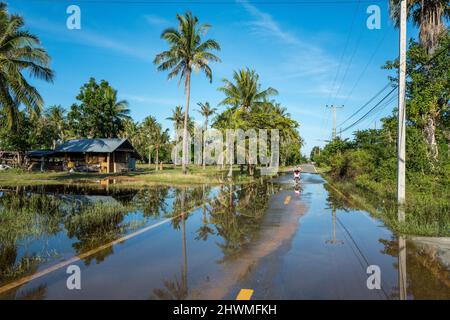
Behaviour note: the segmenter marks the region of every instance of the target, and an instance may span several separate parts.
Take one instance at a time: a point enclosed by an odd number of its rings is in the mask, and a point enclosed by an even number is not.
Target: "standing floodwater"
[[[450,299],[449,266],[444,254],[423,241],[397,236],[366,212],[352,206],[326,186],[325,181],[319,175],[303,174],[301,184],[295,187],[290,176],[282,176],[274,180],[247,185],[224,185],[216,187],[178,188],[160,187],[133,189],[80,186],[74,187],[52,186],[28,188],[1,188],[0,197],[0,297],[4,299],[72,299],[87,298],[168,299],[235,298],[241,288],[254,289],[253,299],[430,299]],[[81,290],[67,290],[67,268],[70,264],[79,266],[81,271]],[[381,272],[380,289],[368,289],[368,266],[377,266]]]

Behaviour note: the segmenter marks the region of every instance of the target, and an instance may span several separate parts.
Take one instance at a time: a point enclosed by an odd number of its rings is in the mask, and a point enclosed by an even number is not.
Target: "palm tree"
[[[53,139],[53,149],[57,148],[56,147],[57,140],[64,141],[65,137],[65,133],[66,115],[65,117],[66,110],[62,107],[59,105],[55,105],[50,107],[46,110],[46,117],[49,121],[51,125],[55,128],[56,132],[57,139]]]
[[[155,130],[154,139],[154,144],[156,153],[155,156],[155,170],[157,171],[159,167],[158,168],[159,162],[159,151],[162,146],[168,143],[169,139],[169,130],[167,129],[163,131],[161,130],[161,126],[159,123]]]
[[[166,119],[174,122],[174,126],[175,132],[182,126],[184,120],[183,115],[183,108],[180,106],[176,106],[175,109],[172,110],[172,116],[167,118]]]
[[[233,82],[226,79],[222,79],[224,85],[217,89],[225,94],[225,99],[220,102],[220,105],[228,105],[232,109],[231,121],[235,126],[242,127],[242,120],[252,108],[259,107],[263,107],[267,104],[267,100],[270,96],[277,95],[278,91],[271,87],[262,90],[259,81],[259,75],[253,70],[247,68],[234,71],[233,78]],[[249,164],[248,166],[248,172],[252,175],[254,166]],[[232,164],[230,164],[229,177],[232,173]]]
[[[234,83],[226,79],[222,79],[224,85],[218,89],[220,91],[224,93],[226,97],[219,105],[226,105],[233,107],[239,108],[243,111],[247,112],[251,108],[255,106],[263,106],[267,98],[278,94],[278,91],[270,87],[264,90],[261,90],[261,86],[259,82],[259,75],[253,70],[247,68],[234,71],[233,77]]]
[[[179,140],[178,131],[182,126],[184,121],[183,113],[183,109],[182,107],[178,105],[172,111],[172,116],[165,119],[175,122],[174,123],[175,137],[175,144],[177,144]],[[177,160],[174,161],[174,166],[177,166]],[[176,159],[178,159],[178,154],[179,156],[178,150],[176,154]]]
[[[19,120],[19,108],[20,104],[24,104],[30,114],[37,114],[43,109],[43,100],[35,87],[31,86],[23,75],[23,71],[29,71],[31,77],[41,79],[51,83],[55,75],[49,66],[50,58],[46,51],[40,47],[41,43],[38,37],[22,29],[24,22],[23,18],[17,15],[10,15],[7,11],[5,3],[0,3],[0,111],[4,113],[6,117],[8,128],[16,130]]]
[[[446,29],[444,21],[450,17],[450,6],[448,0],[407,0],[407,11],[414,24],[419,27],[419,33],[420,43],[428,54],[432,55],[439,44],[440,37]],[[438,147],[436,141],[436,112],[428,112],[424,128],[424,132],[432,159],[437,161],[438,155]],[[401,0],[390,0],[390,10],[392,18],[398,28],[400,21],[400,4]]]
[[[197,111],[205,118],[204,126],[203,143],[203,149],[202,158],[203,164],[203,168],[204,170],[206,166],[206,162],[205,160],[206,154],[205,150],[206,146],[205,133],[208,128],[208,118],[217,111],[217,108],[211,108],[209,102],[201,103],[200,102],[196,105],[200,106],[200,110]]]
[[[112,116],[111,127],[107,135],[107,136],[111,138],[115,137],[123,130],[124,126],[124,121],[132,118],[129,116],[130,112],[128,108],[128,101],[124,100],[117,101],[117,90],[112,89],[111,87],[107,87],[105,93],[107,101],[106,108],[105,112]]]
[[[154,64],[158,65],[158,71],[169,71],[168,78],[170,79],[180,74],[180,82],[184,77],[184,87],[186,98],[186,108],[184,116],[182,163],[182,172],[186,174],[188,120],[190,96],[190,90],[191,74],[193,70],[202,70],[211,83],[212,81],[212,71],[209,65],[210,61],[220,62],[219,58],[210,52],[212,50],[220,50],[220,45],[214,40],[208,39],[203,42],[201,38],[211,26],[208,24],[199,24],[197,17],[193,16],[191,12],[187,12],[183,15],[177,14],[177,18],[179,23],[178,29],[173,28],[169,28],[163,31],[161,38],[167,41],[170,47],[169,50],[157,54],[154,60]]]
[[[142,132],[144,137],[148,142],[148,163],[150,167],[151,161],[151,155],[154,145],[155,147],[154,142],[155,134],[159,129],[160,131],[160,126],[156,119],[152,116],[148,116],[143,120],[142,125]]]
[[[437,47],[440,36],[446,28],[445,25],[444,20],[450,18],[450,6],[447,0],[407,0],[407,11],[414,24],[419,27],[419,35],[421,44],[429,54],[432,54]],[[392,18],[395,22],[398,28],[400,21],[400,4],[401,0],[390,0],[390,12]]]

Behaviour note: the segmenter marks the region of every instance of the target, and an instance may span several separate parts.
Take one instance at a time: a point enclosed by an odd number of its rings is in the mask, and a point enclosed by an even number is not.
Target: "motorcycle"
[[[295,184],[299,184],[300,183],[301,173],[300,171],[294,171],[294,180]]]

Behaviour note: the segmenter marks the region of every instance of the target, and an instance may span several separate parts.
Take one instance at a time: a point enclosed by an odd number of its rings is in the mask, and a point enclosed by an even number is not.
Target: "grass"
[[[354,181],[337,180],[332,178],[330,175],[324,174],[325,178],[348,198],[381,220],[394,231],[401,234],[425,236],[450,236],[450,199],[448,196],[450,193],[450,188],[437,180],[429,179],[424,177],[412,179],[407,185],[407,204],[405,209],[406,217],[405,222],[398,222],[398,208],[396,202],[396,186],[395,181],[390,181],[376,182],[363,175],[359,177]]]
[[[315,166],[316,171],[320,174],[324,174],[328,173],[331,169],[332,168],[328,166],[324,166],[318,167],[320,166]]]
[[[111,183],[117,187],[139,187],[151,185],[181,186],[188,185],[218,185],[230,182],[228,175],[229,169],[226,165],[223,169],[216,166],[208,166],[204,169],[198,165],[189,165],[187,174],[182,173],[181,166],[165,165],[162,171],[156,171],[154,165],[143,164],[139,164],[136,171],[120,173],[88,173],[76,172],[72,173],[66,172],[29,172],[18,169],[13,169],[0,172],[0,186],[24,186],[47,185],[99,183]],[[232,179],[233,183],[244,184],[254,182],[258,177],[252,177],[240,172],[240,166],[233,166],[233,174]],[[292,169],[289,167],[280,167],[279,172]]]

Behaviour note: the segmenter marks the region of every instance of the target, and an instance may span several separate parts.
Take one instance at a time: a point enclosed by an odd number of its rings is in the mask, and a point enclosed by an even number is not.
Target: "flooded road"
[[[224,185],[219,187],[179,188],[158,187],[135,190],[125,190],[101,186],[94,188],[84,186],[1,189],[0,194],[0,299],[234,299],[242,288],[254,289],[252,299],[450,299],[450,266],[433,254],[433,250],[394,234],[366,212],[346,202],[318,175],[304,173],[300,186],[294,186],[290,175],[250,185]],[[68,265],[77,265],[81,272],[81,290],[69,290],[66,286]],[[368,266],[377,266],[380,272],[380,289],[367,289]]]

